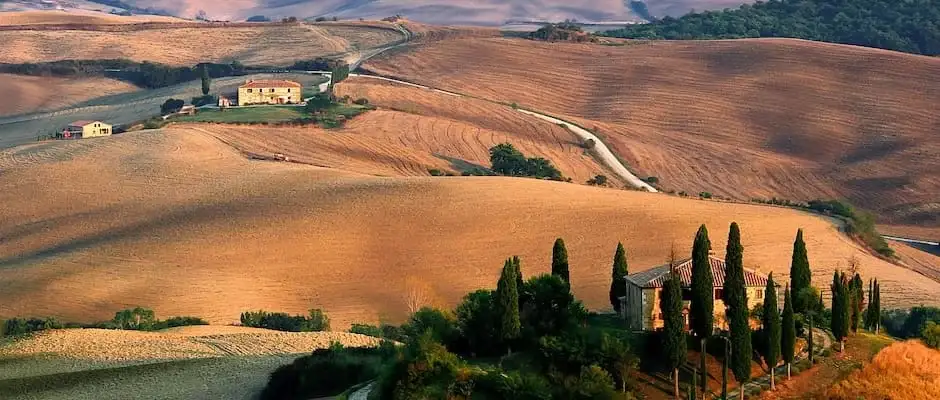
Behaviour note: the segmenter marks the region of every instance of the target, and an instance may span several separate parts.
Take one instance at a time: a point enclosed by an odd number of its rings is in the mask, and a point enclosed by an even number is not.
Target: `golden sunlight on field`
[[[940,351],[929,348],[919,341],[913,340],[891,345],[877,354],[872,362],[863,369],[852,373],[848,378],[837,384],[827,392],[827,398],[840,400],[871,399],[915,400],[928,400],[940,398]]]

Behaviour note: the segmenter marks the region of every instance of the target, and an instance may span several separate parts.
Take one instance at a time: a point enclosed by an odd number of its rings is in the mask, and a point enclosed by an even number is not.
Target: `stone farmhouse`
[[[61,138],[74,139],[89,138],[96,137],[109,136],[113,133],[112,129],[112,125],[107,124],[100,121],[81,120],[70,123],[60,134]]]
[[[671,264],[665,264],[637,273],[625,276],[626,296],[621,297],[621,312],[631,330],[654,331],[663,327],[663,319],[660,311],[659,302],[664,283],[669,277]],[[711,268],[714,286],[714,306],[715,326],[721,329],[727,329],[723,299],[725,275],[725,261],[709,254],[709,263]],[[762,304],[767,278],[753,270],[745,269],[744,276],[749,309]],[[687,259],[676,262],[675,270],[680,279],[683,292],[685,325],[688,330],[691,292],[692,259]]]
[[[262,104],[297,104],[302,102],[302,84],[293,81],[283,80],[249,80],[243,85],[239,86],[237,103],[240,106]]]

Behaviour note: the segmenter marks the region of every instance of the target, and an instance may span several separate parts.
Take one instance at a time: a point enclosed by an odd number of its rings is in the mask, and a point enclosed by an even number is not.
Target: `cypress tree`
[[[714,287],[713,276],[709,260],[709,253],[711,246],[706,226],[702,224],[696,234],[693,246],[692,255],[691,286],[690,323],[691,329],[699,339],[706,339],[712,334],[714,323]]]
[[[512,259],[507,259],[504,265],[497,287],[495,295],[498,320],[497,328],[499,337],[511,352],[509,345],[520,335],[521,325],[519,311],[519,294],[517,286],[517,274],[515,270],[515,265]]]
[[[208,67],[206,64],[203,64],[201,70],[201,89],[203,95],[208,95],[210,90],[211,78],[209,74]]]
[[[743,247],[741,243],[740,229],[736,223],[732,223],[730,228],[725,259],[726,265],[724,291],[724,299],[730,331],[730,340],[732,345],[731,368],[736,380],[742,385],[750,380],[751,374],[750,366],[752,351],[751,332],[749,324],[749,313],[743,267]],[[743,399],[744,391],[740,389],[740,393]]]
[[[869,279],[868,298],[868,305],[866,308],[864,315],[864,321],[863,321],[865,329],[871,331],[873,330],[873,320],[872,316],[874,304],[873,289],[873,279],[871,278]]]
[[[771,273],[768,277],[763,303],[762,325],[765,337],[765,342],[761,353],[770,371],[770,380],[771,390],[775,390],[775,384],[774,369],[779,361],[781,350],[781,323],[779,310],[777,304],[776,286]]]
[[[850,282],[851,314],[851,319],[850,328],[853,333],[857,333],[862,317],[862,310],[864,306],[864,298],[863,283],[862,279],[857,272]]]
[[[790,379],[790,368],[795,356],[796,331],[795,326],[795,319],[790,290],[788,286],[785,290],[784,308],[782,318],[781,343],[781,349],[782,357],[787,366],[787,378]]]
[[[844,340],[848,334],[850,314],[849,309],[850,305],[849,292],[848,287],[849,283],[846,279],[845,274],[835,270],[831,287],[832,297],[832,311],[831,324],[830,328],[833,335],[840,344],[840,353],[844,348]]]
[[[516,278],[516,288],[519,295],[519,309],[521,310],[524,303],[525,303],[524,288],[524,281],[521,272],[521,262],[519,256],[513,256],[512,261],[513,267]]]
[[[663,330],[663,352],[668,366],[671,370],[674,382],[674,392],[676,400],[680,398],[678,370],[687,357],[687,342],[682,312],[683,308],[682,291],[679,277],[672,271],[668,280],[664,284],[660,298],[660,309],[663,316],[664,325]]]
[[[615,311],[620,312],[621,307],[620,297],[626,296],[626,283],[624,278],[628,273],[628,266],[625,251],[622,243],[618,242],[613,262],[612,273],[612,281],[609,293],[609,300]]]
[[[569,273],[568,254],[564,242],[562,238],[557,238],[554,244],[553,248],[552,267],[551,271],[552,275],[558,276],[567,283],[570,284]]]
[[[876,278],[873,285],[875,290],[874,295],[874,302],[875,306],[873,314],[874,324],[876,333],[880,333],[881,317],[881,313],[880,290],[880,284]]]
[[[790,272],[791,292],[794,293],[794,309],[796,313],[803,313],[814,307],[804,295],[805,289],[811,288],[811,274],[806,247],[803,238],[803,230],[799,229],[794,242]]]

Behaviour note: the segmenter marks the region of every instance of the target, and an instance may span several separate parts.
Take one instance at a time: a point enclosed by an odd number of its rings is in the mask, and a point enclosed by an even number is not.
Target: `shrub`
[[[447,344],[451,343],[458,337],[458,332],[455,318],[451,313],[428,307],[423,307],[412,315],[408,322],[402,328],[406,336],[416,338],[426,333],[430,334],[431,339],[440,343]]]
[[[535,374],[516,371],[491,371],[476,377],[474,394],[481,398],[513,399],[530,400],[552,400],[552,386],[545,377]]]
[[[200,106],[207,105],[216,104],[218,100],[216,96],[210,95],[202,95],[204,96],[194,97],[191,100],[191,104],[198,107]]]
[[[710,199],[713,197],[712,193],[708,192],[700,192],[699,195],[700,198],[705,199]]]
[[[932,321],[928,321],[924,329],[921,333],[921,337],[923,341],[926,345],[935,349],[940,349],[940,325]]]
[[[328,316],[320,309],[309,309],[309,316],[305,322],[304,327],[304,331],[315,332],[326,331],[330,330],[330,324]]]
[[[557,398],[576,399],[613,399],[615,395],[613,388],[613,381],[610,375],[602,368],[596,365],[583,366],[579,375],[573,376],[566,376],[558,378],[555,386]]]
[[[178,316],[176,317],[172,317],[166,320],[158,321],[153,324],[152,330],[159,330],[176,327],[186,326],[209,325],[209,323],[199,317],[185,316]]]
[[[49,329],[60,329],[64,327],[59,321],[52,317],[42,318],[37,318],[12,318],[5,321],[0,326],[0,336],[16,336]]]
[[[297,332],[305,332],[329,330],[329,320],[325,313],[318,309],[311,309],[308,317],[298,315],[292,316],[285,313],[270,313],[265,311],[245,312],[241,314],[240,321],[243,326],[262,328],[282,331]]]
[[[596,176],[588,180],[586,183],[590,185],[604,186],[607,184],[608,180],[607,176],[601,175],[596,175]]]
[[[150,309],[139,307],[122,310],[116,313],[112,321],[117,326],[121,329],[134,330],[152,330],[155,322],[156,323],[154,311]]]
[[[654,185],[659,183],[659,181],[658,177],[654,176],[650,176],[643,180],[649,184]]]
[[[441,170],[437,169],[428,169],[428,173],[432,176],[444,176],[445,174]]]
[[[323,16],[319,16],[321,17],[316,17],[314,21],[317,22],[322,22],[327,21],[327,18]]]
[[[184,100],[179,99],[169,98],[160,106],[161,114],[168,114],[178,112],[185,104]]]
[[[589,150],[595,148],[596,144],[596,142],[594,139],[588,138],[590,139],[585,140],[582,145],[584,148]]]

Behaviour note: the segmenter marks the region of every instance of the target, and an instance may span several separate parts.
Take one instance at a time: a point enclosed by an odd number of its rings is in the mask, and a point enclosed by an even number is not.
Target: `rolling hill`
[[[91,99],[100,96],[105,96],[136,91],[137,87],[129,83],[105,78],[79,78],[75,79],[67,78],[24,76],[7,74],[0,74],[0,92],[5,94],[0,100],[0,117],[4,117],[18,114],[46,111],[68,107]]]
[[[611,259],[618,240],[626,244],[632,273],[663,263],[673,243],[686,254],[697,226],[704,222],[712,229],[712,245],[721,252],[728,223],[738,221],[744,231],[745,265],[786,276],[795,230],[803,227],[817,285],[826,286],[834,267],[845,266],[848,257],[859,257],[863,276],[881,278],[885,307],[936,303],[940,283],[867,255],[824,218],[784,208],[691,200],[657,194],[607,189],[567,183],[496,177],[391,178],[370,176],[300,164],[251,161],[216,138],[181,126],[81,141],[37,143],[0,151],[0,200],[5,205],[0,211],[0,288],[8,300],[0,303],[0,317],[19,315],[53,315],[65,320],[95,320],[111,318],[115,310],[136,305],[149,306],[164,315],[197,315],[215,323],[234,323],[242,311],[262,309],[302,313],[313,307],[325,309],[338,329],[353,322],[400,321],[408,310],[409,297],[421,297],[424,303],[451,307],[468,291],[494,285],[505,256],[520,255],[526,277],[549,271],[552,241],[560,235],[568,242],[573,290],[592,309],[607,309]]]
[[[367,69],[418,83],[498,101],[513,102],[595,128],[610,147],[643,176],[657,176],[664,188],[691,193],[707,192],[741,200],[776,197],[797,200],[820,198],[846,198],[853,204],[876,212],[884,223],[899,226],[893,231],[916,231],[927,238],[940,237],[940,176],[936,172],[940,163],[940,117],[932,111],[940,101],[940,93],[932,89],[940,85],[940,59],[865,48],[785,39],[665,42],[623,42],[618,45],[558,44],[512,39],[457,39],[432,42],[367,63]]]

